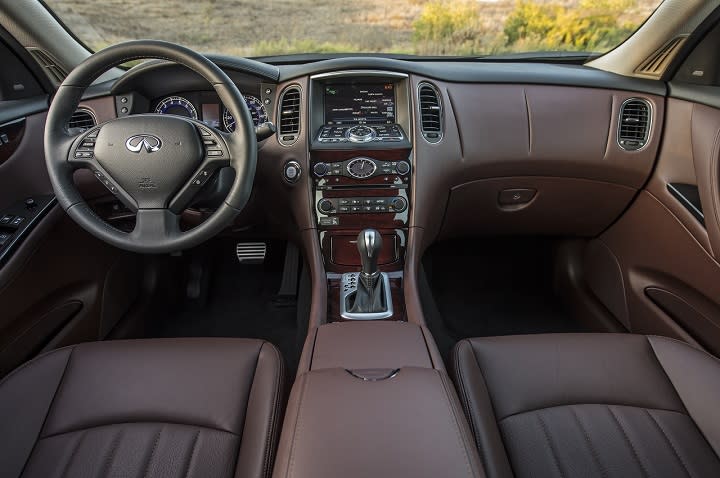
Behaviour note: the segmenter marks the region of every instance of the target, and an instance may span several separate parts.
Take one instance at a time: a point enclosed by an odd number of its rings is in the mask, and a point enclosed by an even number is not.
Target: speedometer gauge
[[[268,121],[268,117],[267,112],[263,104],[257,97],[250,95],[243,95],[254,125],[257,126]],[[223,124],[227,132],[234,132],[236,125],[235,119],[227,109],[224,109],[223,116]]]
[[[164,99],[158,104],[155,110],[155,113],[162,114],[167,114],[188,117],[197,120],[198,118],[197,110],[190,101],[185,98],[178,96],[172,96]]]

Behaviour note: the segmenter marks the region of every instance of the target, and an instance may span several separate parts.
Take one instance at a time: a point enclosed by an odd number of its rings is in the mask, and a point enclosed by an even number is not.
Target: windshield
[[[118,42],[134,39],[160,39],[175,42],[205,53],[216,53],[237,56],[264,56],[309,53],[381,53],[432,56],[479,56],[544,51],[606,52],[623,41],[658,7],[659,0],[367,0],[360,2],[324,0],[46,0],[48,5],[77,37],[94,51]]]

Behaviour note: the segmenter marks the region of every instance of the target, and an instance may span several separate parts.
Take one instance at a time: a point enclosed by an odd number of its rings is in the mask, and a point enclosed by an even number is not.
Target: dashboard
[[[446,62],[407,61],[381,58],[342,58],[275,65],[244,59],[212,58],[242,91],[256,127],[270,121],[276,128],[258,143],[257,171],[251,201],[236,222],[237,230],[297,236],[298,231],[316,231],[328,269],[341,269],[345,255],[356,257],[351,243],[361,227],[376,227],[394,248],[385,255],[391,263],[401,261],[413,228],[423,231],[424,241],[471,235],[504,234],[596,235],[620,216],[650,175],[662,133],[665,91],[658,82],[633,79],[580,66],[520,63]],[[234,121],[205,80],[193,72],[167,62],[148,62],[132,69],[103,91],[95,92],[95,102],[110,102],[116,116],[140,113],[177,114],[192,117],[222,131],[232,131]],[[635,150],[621,143],[623,117],[638,109],[645,111],[649,118]],[[223,198],[223,170],[205,188],[216,188],[215,198]],[[212,199],[193,206],[198,220],[214,208]]]

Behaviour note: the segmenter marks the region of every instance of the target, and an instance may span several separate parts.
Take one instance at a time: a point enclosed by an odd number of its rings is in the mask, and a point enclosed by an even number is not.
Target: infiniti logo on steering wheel
[[[141,134],[139,135],[135,135],[128,138],[125,144],[128,150],[135,153],[139,153],[144,148],[148,154],[158,151],[162,146],[162,141],[156,136],[148,134]]]

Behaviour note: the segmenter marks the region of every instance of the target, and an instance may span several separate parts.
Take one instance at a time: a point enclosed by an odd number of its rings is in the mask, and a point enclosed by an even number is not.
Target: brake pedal
[[[245,265],[262,264],[265,260],[267,249],[267,245],[264,243],[237,243],[236,249],[236,253],[239,263]]]

